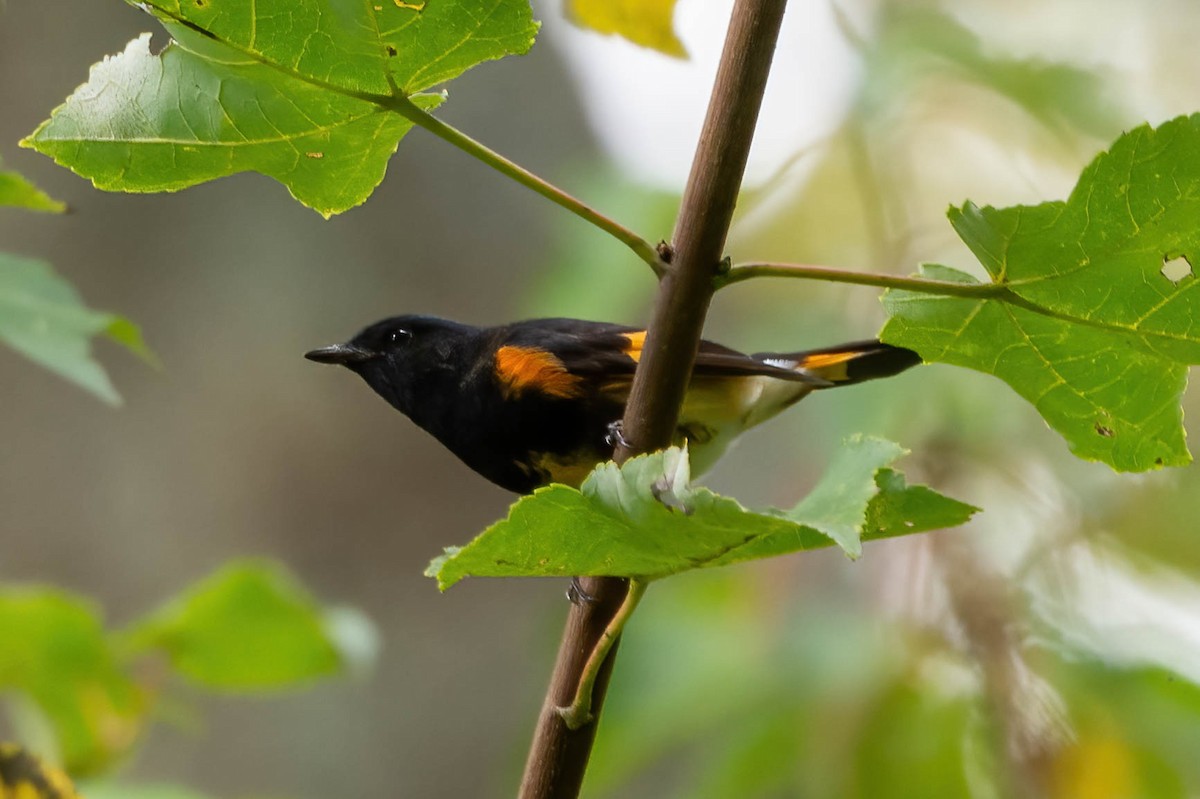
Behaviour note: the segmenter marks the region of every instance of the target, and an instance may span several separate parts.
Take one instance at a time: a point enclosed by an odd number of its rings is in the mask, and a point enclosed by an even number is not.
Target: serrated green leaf
[[[1200,284],[1190,268],[1200,257],[1200,116],[1175,119],[1154,130],[1145,126],[1124,135],[1084,171],[1068,201],[1000,209],[966,206],[949,212],[954,227],[987,269],[992,284],[980,287],[978,298],[933,296],[894,290],[884,297],[890,319],[880,338],[916,350],[927,360],[954,363],[999,376],[1030,401],[1080,458],[1102,461],[1121,471],[1139,471],[1189,462],[1179,404],[1189,364],[1200,363]],[[972,277],[945,267],[925,266],[923,275],[950,282],[976,284]],[[1162,273],[1167,265],[1184,268],[1175,276]]]
[[[139,732],[144,699],[134,684],[118,669],[96,608],[85,600],[54,589],[29,588],[0,590],[0,628],[3,632],[3,644],[0,648],[0,690],[17,690],[28,696],[48,719],[54,731],[64,766],[73,773],[87,773],[103,768],[127,750]]]
[[[84,306],[75,290],[44,262],[0,253],[0,340],[41,365],[84,388],[110,404],[119,404],[120,398],[102,367],[90,355],[90,338],[102,333],[137,354],[152,360],[136,326],[123,317],[91,310]]]
[[[570,19],[578,25],[606,34],[615,34],[633,43],[678,58],[687,58],[687,52],[674,29],[673,22],[676,0],[569,0],[566,10]]]
[[[255,62],[223,62],[172,44],[156,55],[150,53],[148,33],[130,42],[125,51],[92,67],[89,80],[21,144],[34,148],[106,190],[134,192],[173,191],[243,171],[256,171],[282,182],[297,200],[328,217],[362,203],[382,180],[388,160],[413,123],[373,103],[321,88]],[[443,98],[424,94],[412,100],[426,110],[439,105]]]
[[[65,204],[50,197],[17,172],[9,170],[0,170],[0,206],[6,206],[22,208],[29,210],[59,213],[65,212],[66,208]]]
[[[836,453],[834,459],[810,494],[786,515],[794,521],[817,530],[832,539],[852,558],[860,557],[862,551],[860,536],[863,530],[869,503],[879,490],[876,480],[878,471],[905,454],[903,449],[896,443],[881,438],[863,438],[857,447],[844,448]]]
[[[176,39],[159,54],[150,53],[148,33],[130,43],[124,52],[93,66],[88,81],[23,142],[106,190],[136,192],[172,191],[243,171],[256,171],[281,181],[297,200],[327,217],[361,204],[382,180],[388,160],[413,123],[403,115],[437,107],[445,97],[417,93],[452,78],[484,60],[527,52],[537,30],[527,0],[439,0],[435,3],[392,0],[263,0],[235,3],[212,0],[157,0],[132,3],[153,13]]]
[[[898,446],[872,438],[853,437],[838,455],[839,484],[823,483],[807,508],[805,501],[789,512],[772,509],[756,513],[705,488],[690,486],[687,453],[676,448],[632,459],[619,468],[613,463],[599,465],[578,490],[558,484],[542,488],[514,503],[506,520],[495,523],[464,548],[451,548],[431,563],[425,574],[436,578],[443,590],[467,576],[619,576],[649,580],[692,569],[712,567],[829,546],[836,542],[815,526],[837,532],[849,554],[856,555],[859,540],[913,533],[966,521],[977,509],[925,489],[908,489],[893,471],[881,468],[904,452]],[[833,499],[840,496],[856,507],[843,509]]]
[[[327,628],[324,613],[307,592],[281,568],[266,562],[249,561],[230,564],[181,594],[157,612],[127,631],[128,641],[134,650],[159,649],[165,652],[176,670],[191,680],[212,688],[231,690],[284,689],[338,672],[344,662]]]

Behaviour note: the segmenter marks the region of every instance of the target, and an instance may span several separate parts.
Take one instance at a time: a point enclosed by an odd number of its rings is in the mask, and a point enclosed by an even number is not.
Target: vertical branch
[[[622,426],[626,442],[614,453],[620,462],[637,453],[666,447],[671,443],[690,376],[748,156],[787,0],[736,0],[717,75],[673,237],[669,271],[663,276]],[[571,607],[558,658],[532,744],[521,788],[521,799],[567,799],[578,795],[597,727],[597,720],[571,731],[557,709],[571,702],[584,664],[626,594],[626,581],[614,578],[590,578],[581,584],[597,601]],[[595,684],[592,701],[593,718],[598,719],[616,651],[614,645]]]
[[[618,448],[618,461],[636,452],[658,449],[670,445],[699,344],[701,333],[741,183],[785,7],[785,0],[739,0],[735,6],[716,80],[675,229],[670,270],[663,276],[625,415],[624,432],[633,449]]]

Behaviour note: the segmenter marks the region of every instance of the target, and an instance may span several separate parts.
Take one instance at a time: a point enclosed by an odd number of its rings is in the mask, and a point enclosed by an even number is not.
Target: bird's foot
[[[626,449],[632,449],[632,446],[623,434],[623,420],[616,420],[607,425],[607,433],[605,437],[605,443],[609,446],[619,446]]]

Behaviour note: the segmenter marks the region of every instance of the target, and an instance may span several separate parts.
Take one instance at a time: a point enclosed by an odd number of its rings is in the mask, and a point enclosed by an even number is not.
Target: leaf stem
[[[631,230],[530,171],[492,150],[476,140],[419,107],[404,95],[398,95],[385,100],[375,100],[415,124],[609,234],[628,247],[661,278],[669,268],[654,245]]]
[[[777,277],[809,279],[904,290],[930,294],[971,298],[983,298],[994,297],[1009,293],[1007,287],[992,283],[963,283],[877,273],[859,272],[823,266],[761,262],[736,264],[728,271],[715,277],[714,284],[717,289],[757,277]]]
[[[619,609],[605,628],[584,666],[573,701],[570,705],[557,707],[557,711],[570,730],[577,730],[593,720],[592,707],[593,691],[597,678],[606,659],[647,589],[649,582],[631,579],[626,595]]]

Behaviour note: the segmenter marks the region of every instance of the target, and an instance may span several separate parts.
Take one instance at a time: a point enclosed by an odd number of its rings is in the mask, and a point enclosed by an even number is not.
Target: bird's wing
[[[556,356],[570,374],[608,379],[629,378],[642,357],[646,336],[644,329],[599,323],[587,323],[576,320],[542,320],[552,324],[541,324],[529,344],[539,344]],[[695,376],[761,376],[824,387],[833,384],[820,376],[812,374],[802,365],[788,366],[769,362],[704,339],[700,344],[693,371]],[[546,337],[546,341],[538,342],[537,337]]]
[[[571,319],[545,319],[519,323],[503,329],[495,358],[496,373],[501,382],[517,391],[529,389],[564,398],[587,393],[585,384],[599,385],[608,396],[626,394],[634,372],[642,356],[646,338],[645,329]],[[920,361],[913,352],[871,340],[807,351],[748,355],[710,341],[701,341],[693,372],[693,379],[714,378],[761,377],[818,388],[860,382],[897,373]]]

